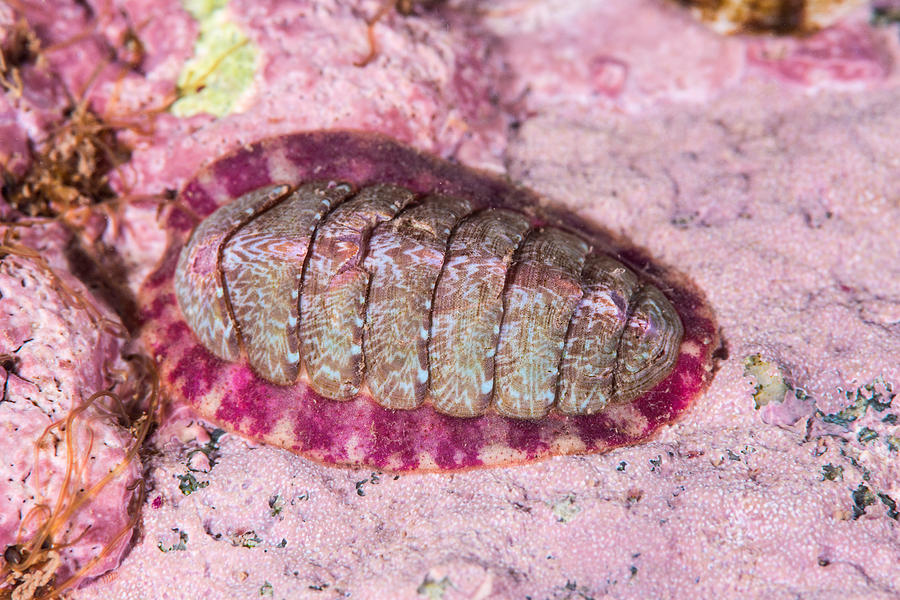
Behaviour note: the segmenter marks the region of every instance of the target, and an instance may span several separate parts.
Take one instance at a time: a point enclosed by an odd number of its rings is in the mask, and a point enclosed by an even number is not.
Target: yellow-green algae
[[[232,112],[239,98],[249,87],[255,74],[257,50],[236,24],[230,21],[230,15],[227,8],[228,0],[183,0],[183,6],[199,23],[200,29],[194,48],[194,55],[184,66],[178,78],[179,99],[172,105],[171,112],[178,117],[186,117],[201,113],[207,113],[220,117]]]
[[[758,353],[744,358],[744,375],[754,377],[757,382],[753,396],[755,403],[755,408],[759,409],[772,402],[782,402],[787,392],[792,388],[785,378],[779,366],[774,362],[763,359]]]
[[[439,580],[435,580],[431,576],[427,575],[422,583],[417,589],[417,595],[426,597],[429,600],[441,600],[444,596],[447,589],[453,586],[448,577],[446,576]]]
[[[567,523],[575,519],[579,512],[581,512],[581,508],[576,504],[575,499],[572,495],[567,495],[558,501],[550,505],[553,513],[558,522]]]

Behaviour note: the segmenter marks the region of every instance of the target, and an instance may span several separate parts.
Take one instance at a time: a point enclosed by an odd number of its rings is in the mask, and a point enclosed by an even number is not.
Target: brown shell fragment
[[[453,234],[444,266],[437,284],[432,312],[431,337],[429,348],[432,403],[436,410],[456,417],[471,417],[484,414],[492,398],[494,386],[494,364],[503,312],[502,296],[509,267],[514,253],[530,227],[528,219],[515,212],[499,209],[487,209],[464,220]]]
[[[323,182],[304,184],[274,206],[237,230],[225,245],[221,265],[230,301],[231,312],[238,326],[241,341],[252,367],[269,380],[284,385],[291,383],[298,377],[300,359],[297,335],[299,296],[303,267],[313,233],[322,216],[334,205],[346,198],[353,189],[347,184],[333,185]]]
[[[639,281],[635,274],[613,258],[603,255],[592,255],[587,259],[582,275],[584,294],[572,319],[568,334],[561,364],[557,408],[565,414],[594,414],[615,400],[615,379],[618,345],[628,319],[628,307]]]
[[[569,322],[582,295],[579,277],[589,246],[576,236],[556,228],[542,228],[529,233],[517,255],[513,274],[504,296],[504,315],[497,355],[494,406],[501,415],[517,418],[536,419],[546,415],[555,399],[559,366]]]
[[[301,351],[313,389],[324,396],[336,399],[350,399],[359,392],[364,369],[362,352],[364,319],[366,314],[366,299],[370,278],[369,273],[361,266],[373,228],[380,223],[388,221],[415,198],[411,191],[392,185],[377,185],[363,189],[353,198],[342,204],[329,214],[319,227],[311,250],[301,295]]]
[[[692,14],[708,23],[710,27],[718,32],[727,34],[745,33],[808,34],[832,24],[848,12],[865,4],[866,0],[673,0],[677,3],[690,8]]]
[[[364,336],[364,348],[368,385],[374,399],[385,407],[396,409],[410,409],[419,406],[425,399],[428,389],[428,333],[433,291],[443,263],[448,240],[452,229],[460,219],[472,210],[471,204],[463,199],[434,194],[420,204],[401,213],[396,219],[377,227],[370,241],[370,252],[363,265],[371,274],[371,279]]]

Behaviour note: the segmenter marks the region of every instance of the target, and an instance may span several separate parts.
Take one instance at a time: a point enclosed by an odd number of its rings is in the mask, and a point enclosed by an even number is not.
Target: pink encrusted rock
[[[733,84],[740,79],[746,61],[740,41],[716,35],[703,27],[692,26],[687,15],[656,0],[609,0],[588,5],[544,2],[525,9],[513,2],[507,10],[488,11],[484,23],[501,39],[513,71],[511,95],[518,99],[520,109],[527,114],[556,110],[585,111],[600,118],[610,110],[636,113],[657,104],[674,101],[703,102],[715,97],[722,88]]]
[[[456,156],[473,166],[499,170],[509,116],[493,87],[504,84],[507,76],[498,47],[468,10],[449,14],[454,26],[446,27],[440,15],[431,12],[405,17],[391,12],[375,26],[378,54],[365,68],[355,65],[369,53],[366,19],[376,14],[382,2],[363,2],[358,6],[333,0],[321,1],[268,0],[264,2],[233,0],[228,6],[229,17],[259,50],[258,69],[252,86],[242,98],[241,109],[217,121],[204,114],[181,120],[166,114],[156,121],[153,136],[128,136],[137,146],[126,174],[130,191],[137,193],[157,193],[160,180],[177,190],[212,157],[207,154],[215,146],[219,155],[259,139],[303,130],[347,128],[382,132],[418,148],[443,156]],[[149,50],[158,51],[168,48],[171,31],[148,27]],[[180,31],[186,31],[183,20],[190,17],[171,8],[178,0],[162,2],[173,13],[164,18]],[[125,86],[119,93],[125,105],[135,105],[134,93],[144,98],[145,88]],[[145,3],[136,3],[138,12],[146,9]]]
[[[37,250],[46,263],[5,249],[0,256],[0,374],[4,390],[0,402],[0,541],[0,549],[22,548],[49,518],[55,521],[49,532],[50,551],[59,557],[23,576],[7,580],[0,593],[21,586],[22,597],[36,571],[47,575],[41,586],[45,592],[48,584],[61,585],[75,574],[91,579],[117,566],[130,543],[134,499],[140,497],[134,486],[141,472],[140,460],[133,460],[105,486],[93,493],[81,507],[73,507],[79,493],[89,490],[122,462],[134,441],[130,432],[119,425],[105,400],[93,405],[76,417],[69,428],[57,426],[45,435],[50,424],[64,420],[93,394],[121,382],[127,369],[120,355],[125,340],[119,319],[97,301],[82,283],[66,272],[63,250],[71,240],[62,227],[52,224],[15,229],[17,246]],[[66,483],[68,439],[73,440],[74,469]],[[4,574],[9,573],[8,557],[16,556],[16,550],[0,560]],[[102,560],[89,563],[105,551]],[[9,232],[0,228],[0,236]]]
[[[5,95],[0,97],[0,139],[5,140],[0,152],[0,164],[4,165],[9,174],[14,177],[21,177],[30,165],[30,156],[28,148],[28,137],[22,126],[18,121],[18,113]]]
[[[747,45],[748,63],[751,67],[807,88],[834,87],[853,88],[877,86],[889,76],[894,66],[895,55],[891,50],[897,46],[896,36],[885,30],[876,30],[863,23],[836,25],[806,38],[796,39],[779,39],[767,38],[755,39]]]

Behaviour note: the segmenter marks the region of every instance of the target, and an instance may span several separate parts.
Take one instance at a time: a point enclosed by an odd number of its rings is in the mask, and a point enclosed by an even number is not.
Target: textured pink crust
[[[540,205],[535,195],[491,176],[423,154],[382,136],[364,133],[335,131],[303,133],[269,139],[243,148],[210,164],[184,187],[178,204],[165,216],[171,242],[157,270],[149,276],[142,291],[143,339],[160,364],[163,385],[171,398],[189,403],[210,420],[252,439],[279,446],[327,464],[366,465],[388,471],[449,470],[518,463],[554,455],[592,453],[639,442],[682,415],[709,384],[714,372],[713,354],[718,344],[717,326],[704,298],[683,277],[650,261],[644,252],[596,228],[587,228],[571,216]],[[555,414],[537,421],[512,420],[493,414],[472,418],[455,418],[442,415],[427,407],[406,411],[386,410],[365,396],[344,403],[323,398],[301,383],[283,388],[259,378],[244,361],[229,364],[212,356],[196,339],[180,314],[172,284],[178,256],[198,217],[203,218],[231,199],[264,185],[330,178],[355,184],[396,183],[420,193],[435,191],[461,195],[479,206],[506,206],[522,210],[536,223],[552,223],[578,231],[658,285],[672,301],[683,321],[684,336],[676,366],[668,377],[649,392],[625,405],[608,409],[595,415],[567,417]]]

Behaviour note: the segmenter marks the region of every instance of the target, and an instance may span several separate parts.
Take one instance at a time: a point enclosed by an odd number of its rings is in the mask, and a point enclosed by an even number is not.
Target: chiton
[[[143,339],[160,364],[162,384],[170,395],[195,407],[202,415],[237,432],[329,464],[367,465],[387,471],[446,470],[524,462],[551,455],[597,452],[644,439],[682,414],[710,382],[718,337],[712,313],[702,296],[683,276],[652,261],[642,250],[500,179],[427,155],[380,135],[326,130],[264,140],[214,161],[188,183],[164,219],[171,239],[163,260],[142,289]]]

